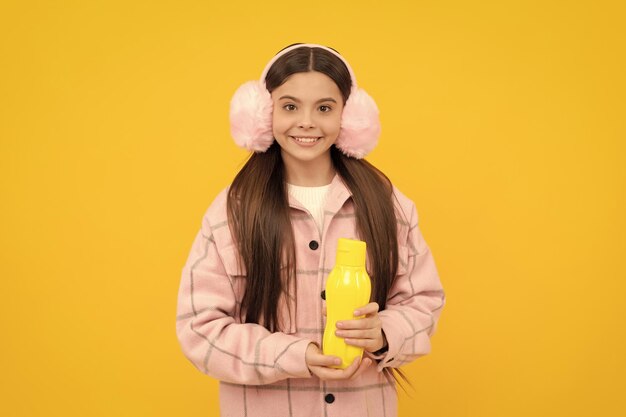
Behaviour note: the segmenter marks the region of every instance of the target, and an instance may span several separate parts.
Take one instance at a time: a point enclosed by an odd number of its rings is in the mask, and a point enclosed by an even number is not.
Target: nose
[[[314,124],[313,119],[309,113],[310,112],[302,112],[302,116],[298,122],[298,127],[303,128],[309,128],[314,127]]]

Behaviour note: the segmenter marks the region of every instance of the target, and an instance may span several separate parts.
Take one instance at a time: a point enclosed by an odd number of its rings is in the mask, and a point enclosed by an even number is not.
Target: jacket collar
[[[337,173],[331,182],[326,201],[325,210],[335,213],[338,212],[345,203],[352,195],[352,194],[342,179]],[[288,197],[290,207],[305,211],[307,211],[302,204],[289,194]]]

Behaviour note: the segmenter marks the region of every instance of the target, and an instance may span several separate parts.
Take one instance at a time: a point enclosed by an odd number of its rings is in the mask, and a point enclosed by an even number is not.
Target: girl
[[[384,174],[362,158],[375,147],[380,130],[377,107],[372,99],[358,86],[350,65],[334,50],[317,44],[294,44],[282,50],[268,63],[259,81],[244,83],[231,101],[231,133],[239,145],[254,151],[229,188],[218,195],[206,213],[182,273],[178,299],[177,334],[185,356],[201,371],[220,380],[220,405],[222,416],[394,416],[398,413],[394,369],[430,352],[430,337],[434,332],[445,298],[432,255],[419,230],[415,205],[391,184]],[[364,356],[345,369],[334,368],[340,358],[323,355],[320,349],[325,322],[325,279],[334,265],[337,239],[341,237],[364,240],[367,245],[367,269],[372,280],[372,301],[353,313],[364,318],[338,322],[336,334],[349,344],[364,347]]]

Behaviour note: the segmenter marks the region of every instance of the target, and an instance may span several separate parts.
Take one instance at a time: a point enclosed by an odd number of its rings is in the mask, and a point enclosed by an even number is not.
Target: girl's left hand
[[[337,325],[336,335],[344,339],[347,344],[364,348],[367,352],[375,352],[383,348],[387,344],[386,339],[382,330],[382,322],[379,317],[378,313],[379,307],[378,303],[372,302],[354,311],[354,316],[358,316],[365,315],[365,317],[352,320],[337,321]]]

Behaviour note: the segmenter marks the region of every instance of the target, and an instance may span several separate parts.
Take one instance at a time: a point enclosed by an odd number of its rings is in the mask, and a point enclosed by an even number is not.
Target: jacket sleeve
[[[445,303],[445,294],[441,284],[432,254],[421,233],[418,226],[416,208],[412,205],[412,212],[409,221],[409,228],[408,237],[405,245],[399,244],[400,263],[396,280],[390,291],[385,309],[379,313],[388,345],[388,351],[380,355],[372,355],[375,359],[379,359],[378,366],[379,372],[385,367],[398,367],[430,352],[430,337],[434,334],[441,311]]]
[[[291,377],[311,377],[305,361],[305,351],[311,341],[281,332],[271,333],[262,325],[247,323],[238,323],[235,319],[237,300],[235,295],[236,279],[228,275],[222,259],[218,253],[215,241],[205,215],[202,228],[196,236],[186,263],[183,268],[178,296],[176,330],[179,341],[184,354],[195,367],[204,373],[225,382],[257,385],[270,383]]]

